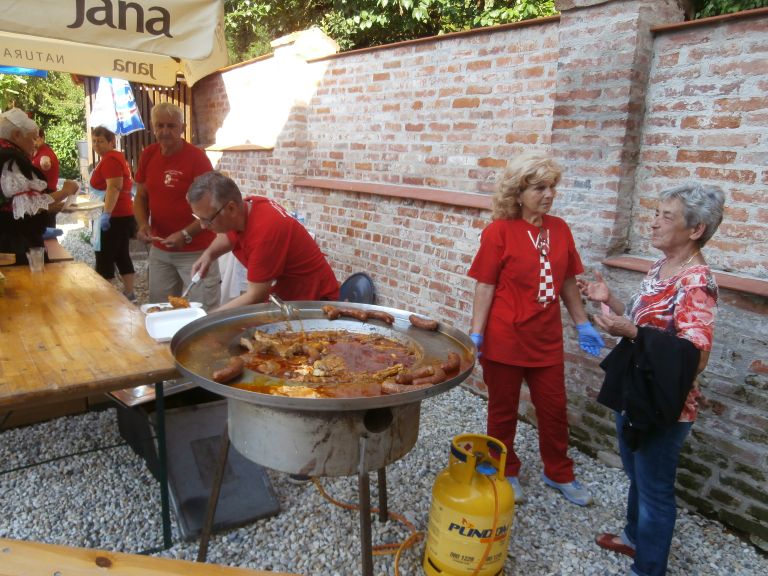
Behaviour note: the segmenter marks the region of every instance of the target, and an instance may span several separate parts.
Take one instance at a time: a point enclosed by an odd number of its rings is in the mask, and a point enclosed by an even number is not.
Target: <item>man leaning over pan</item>
[[[306,300],[339,300],[339,284],[330,266],[318,246],[301,223],[290,215],[284,208],[272,200],[258,196],[243,197],[234,181],[218,172],[213,171],[196,178],[188,190],[187,196],[193,215],[203,230],[211,230],[217,233],[215,239],[192,266],[192,273],[200,272],[204,278],[217,258],[230,251],[247,269],[247,288],[245,293],[222,305],[219,310],[263,302],[273,293],[285,301]]]

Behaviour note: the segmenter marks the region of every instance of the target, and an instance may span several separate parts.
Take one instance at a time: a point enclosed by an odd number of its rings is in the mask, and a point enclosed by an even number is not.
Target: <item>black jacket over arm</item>
[[[655,428],[675,423],[679,418],[695,378],[701,353],[690,341],[650,327],[638,327],[638,336],[632,341],[624,337],[600,365],[606,373],[602,387],[597,397],[598,402],[623,414],[629,420],[624,432],[630,446],[637,447],[638,436]]]

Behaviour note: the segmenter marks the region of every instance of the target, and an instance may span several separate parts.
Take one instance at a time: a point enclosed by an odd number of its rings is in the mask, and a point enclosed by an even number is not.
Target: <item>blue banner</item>
[[[0,74],[4,74],[25,75],[46,78],[48,73],[46,70],[40,70],[29,68],[18,67],[10,66],[0,66]]]
[[[90,119],[91,126],[103,126],[118,135],[126,135],[136,131],[146,129],[144,125],[134,98],[130,83],[122,79],[101,77]]]

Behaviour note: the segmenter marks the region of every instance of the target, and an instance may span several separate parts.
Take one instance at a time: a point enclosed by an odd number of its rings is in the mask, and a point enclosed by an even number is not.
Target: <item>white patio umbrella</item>
[[[175,86],[177,74],[182,74],[190,85],[228,63],[223,30],[223,0],[135,0],[128,2],[112,0],[26,0],[6,0],[0,15],[0,65],[18,66],[73,73],[88,76],[103,76],[163,86]]]

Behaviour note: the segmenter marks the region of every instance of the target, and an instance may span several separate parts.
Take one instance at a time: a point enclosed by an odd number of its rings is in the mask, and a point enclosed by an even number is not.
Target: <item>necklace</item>
[[[681,270],[685,268],[690,264],[694,257],[698,255],[700,253],[700,249],[694,252],[685,262],[679,265],[678,269]]]

